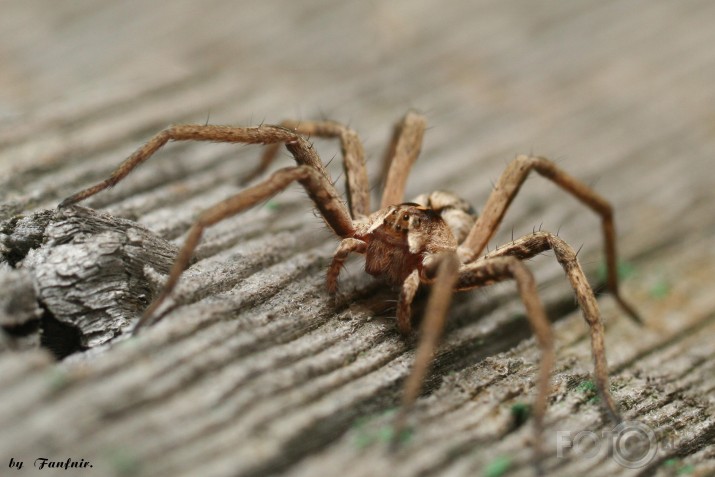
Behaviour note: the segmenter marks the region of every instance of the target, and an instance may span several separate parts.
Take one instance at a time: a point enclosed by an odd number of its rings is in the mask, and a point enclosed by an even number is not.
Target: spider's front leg
[[[338,235],[346,239],[354,234],[355,226],[348,211],[334,187],[319,157],[309,142],[298,134],[283,127],[266,125],[248,128],[211,125],[178,125],[166,129],[157,134],[125,160],[108,178],[65,199],[59,204],[60,208],[72,205],[116,184],[169,141],[185,141],[189,140],[234,143],[285,144],[299,166],[279,170],[266,180],[223,201],[203,212],[196,223],[192,226],[171,270],[163,290],[149,306],[136,325],[135,330],[149,322],[154,312],[175,287],[181,275],[188,264],[205,228],[255,205],[271,197],[286,188],[291,182],[298,181],[303,185],[328,225]]]
[[[326,275],[326,287],[329,293],[333,294],[337,293],[338,287],[338,278],[344,264],[349,254],[353,252],[358,253],[365,253],[367,246],[366,242],[353,238],[345,238],[340,243],[334,255]]]
[[[294,181],[300,182],[306,189],[310,195],[316,197],[316,204],[326,218],[331,217],[330,212],[339,211],[342,204],[338,197],[329,195],[325,188],[328,179],[314,169],[308,166],[300,166],[277,170],[270,178],[263,182],[245,190],[215,205],[202,213],[197,221],[190,229],[186,239],[175,260],[163,289],[145,311],[135,327],[135,331],[149,323],[154,313],[161,304],[170,294],[175,287],[183,271],[187,267],[205,229],[210,226],[268,199],[284,189]]]
[[[403,283],[399,294],[396,317],[397,317],[397,324],[399,332],[404,336],[408,336],[412,333],[411,316],[411,306],[420,284],[420,276],[418,270],[413,270]]]
[[[395,418],[393,439],[392,446],[396,445],[404,429],[407,413],[414,403],[421,389],[426,374],[433,359],[433,355],[442,334],[455,283],[458,281],[460,263],[455,253],[446,252],[430,257],[429,264],[433,277],[432,286],[420,331],[420,340],[416,351],[412,370],[405,383],[402,398],[402,405]],[[405,306],[407,315],[403,315],[406,325],[406,333],[410,332],[409,315],[410,305],[413,299],[419,283],[419,274],[415,285],[413,276],[418,271],[414,271],[406,280],[400,298],[399,311]],[[398,324],[400,318],[398,314]]]
[[[61,208],[66,207],[82,201],[98,193],[115,185],[122,180],[134,169],[149,158],[170,141],[197,141],[257,144],[280,143],[284,144],[296,140],[296,134],[287,129],[268,125],[247,128],[216,125],[207,125],[188,124],[171,126],[156,134],[117,167],[108,178],[96,184],[70,196],[63,200],[57,207]]]

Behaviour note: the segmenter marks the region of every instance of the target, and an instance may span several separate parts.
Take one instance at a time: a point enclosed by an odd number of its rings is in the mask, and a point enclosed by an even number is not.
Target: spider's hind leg
[[[607,411],[612,421],[616,423],[620,422],[620,415],[610,390],[605,348],[605,331],[596,299],[579,263],[575,251],[562,239],[548,232],[538,232],[520,238],[488,254],[483,260],[488,260],[499,257],[515,257],[521,260],[529,259],[547,250],[553,250],[556,257],[563,268],[573,289],[585,320],[589,328],[594,366],[594,374],[598,390]],[[483,261],[479,260],[473,264],[477,265]]]
[[[616,237],[612,205],[590,187],[558,167],[551,161],[542,157],[521,155],[510,162],[498,180],[473,228],[458,251],[461,259],[466,263],[474,260],[480,255],[499,226],[506,211],[522,185],[532,170],[545,177],[570,194],[600,216],[602,224],[602,230],[607,268],[607,286],[621,308],[634,322],[642,324],[642,320],[632,306],[622,298],[620,293],[617,266]]]
[[[303,136],[326,138],[336,138],[340,140],[344,171],[345,171],[348,203],[353,219],[369,215],[370,209],[369,185],[363,145],[356,131],[338,122],[329,120],[319,121],[309,121],[285,120],[279,125]],[[281,144],[268,144],[265,149],[257,167],[241,180],[244,185],[264,173],[275,159]]]
[[[404,193],[409,172],[421,150],[423,138],[427,123],[423,115],[411,110],[405,115],[401,121],[394,126],[392,138],[383,160],[382,180],[383,188],[381,203],[381,208],[397,204],[403,201]]]

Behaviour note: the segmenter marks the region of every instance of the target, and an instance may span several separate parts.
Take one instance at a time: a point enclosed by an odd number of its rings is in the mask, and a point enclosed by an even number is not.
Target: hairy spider
[[[328,225],[341,240],[327,272],[326,287],[331,294],[337,292],[339,272],[350,252],[365,254],[366,272],[401,287],[397,309],[397,327],[405,336],[411,332],[411,305],[420,284],[432,285],[412,372],[405,383],[402,406],[396,424],[398,430],[403,426],[406,410],[415,402],[442,332],[453,290],[472,289],[511,279],[515,281],[542,354],[536,398],[533,408],[535,434],[540,436],[547,400],[550,374],[555,359],[552,331],[537,292],[535,279],[523,261],[551,248],[567,275],[589,328],[597,386],[606,410],[615,421],[620,418],[609,389],[603,326],[594,294],[584,275],[573,249],[556,235],[540,231],[523,237],[482,256],[485,246],[497,229],[509,205],[532,170],[549,179],[574,196],[601,217],[607,267],[607,285],[622,309],[635,321],[640,322],[636,312],[620,297],[616,267],[615,230],[611,205],[590,188],[543,157],[519,156],[509,164],[495,185],[481,214],[477,216],[467,202],[448,192],[436,192],[419,196],[412,202],[402,202],[408,172],[420,152],[426,121],[422,115],[410,110],[396,126],[385,159],[385,184],[379,211],[371,212],[367,173],[362,145],[355,131],[333,121],[286,121],[278,125],[239,127],[212,125],[176,125],[159,132],[121,164],[107,179],[65,199],[58,207],[72,205],[116,184],[169,141],[201,141],[268,144],[261,162],[248,179],[253,179],[269,166],[281,144],[285,144],[298,165],[277,170],[270,177],[211,207],[200,215],[179,252],[162,291],[148,307],[137,324],[138,328],[148,323],[159,306],[171,292],[188,264],[205,228],[266,200],[296,181],[303,185]],[[338,138],[341,144],[347,186],[347,205],[342,201],[320,159],[307,136]]]

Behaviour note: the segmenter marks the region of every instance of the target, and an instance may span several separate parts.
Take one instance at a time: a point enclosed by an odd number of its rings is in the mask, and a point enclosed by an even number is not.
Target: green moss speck
[[[687,475],[692,473],[695,469],[693,465],[691,464],[686,464],[681,467],[677,470],[677,474],[680,475]]]
[[[124,476],[132,476],[139,473],[141,466],[140,461],[134,453],[125,448],[110,449],[106,454],[106,459],[111,467],[115,470],[117,475]]]
[[[622,261],[617,261],[617,272],[619,279],[623,281],[629,278],[635,274],[635,267],[631,263]],[[602,261],[599,265],[597,272],[597,276],[599,281],[604,282],[607,280],[607,268],[605,262]]]
[[[66,387],[69,383],[69,377],[65,371],[59,368],[54,367],[50,369],[46,374],[49,387],[54,391],[58,391]]]
[[[661,299],[667,297],[670,293],[672,287],[669,281],[665,277],[661,277],[649,288],[649,295],[654,298]]]
[[[511,465],[511,461],[508,457],[504,456],[499,456],[490,462],[485,468],[484,473],[484,477],[501,477],[507,472]]]
[[[531,410],[529,404],[517,402],[511,406],[511,414],[514,420],[514,426],[518,427],[524,424],[528,420]]]
[[[695,469],[692,464],[684,464],[681,459],[676,458],[672,458],[665,461],[665,466],[674,470],[675,470],[676,475],[688,475],[692,473]]]
[[[396,409],[389,409],[380,415],[368,416],[364,416],[356,419],[353,425],[353,429],[355,434],[354,441],[356,446],[360,449],[365,448],[379,442],[383,444],[391,444],[394,439],[394,427],[391,423],[384,425],[378,427],[370,422],[377,420],[382,420],[386,419],[391,422],[394,415],[397,411]],[[404,444],[408,442],[412,437],[413,433],[412,429],[408,428],[402,430],[397,438],[397,443]]]
[[[597,387],[594,382],[590,380],[586,380],[582,382],[575,388],[579,391],[583,393],[592,393],[597,391]]]

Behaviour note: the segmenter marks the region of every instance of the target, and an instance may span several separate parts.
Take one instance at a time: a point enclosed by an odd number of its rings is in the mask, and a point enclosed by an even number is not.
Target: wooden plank
[[[393,122],[411,106],[426,112],[430,122],[423,153],[408,181],[408,195],[446,187],[480,207],[508,159],[529,150],[555,158],[561,167],[591,183],[615,205],[626,292],[647,320],[644,329],[630,324],[605,294],[599,300],[607,326],[607,349],[615,396],[626,418],[640,421],[656,432],[659,445],[653,461],[631,470],[604,454],[588,459],[567,447],[559,457],[556,438],[611,431],[590,386],[591,362],[586,330],[560,267],[550,255],[530,262],[557,333],[558,357],[546,428],[547,470],[552,475],[707,475],[715,472],[713,402],[715,299],[709,286],[715,276],[712,159],[715,149],[711,105],[715,99],[712,4],[708,2],[553,2],[535,10],[530,2],[453,2],[448,8],[431,1],[329,4],[314,0],[303,2],[250,2],[238,13],[233,2],[216,1],[199,13],[191,2],[158,7],[136,3],[23,2],[4,5],[0,26],[0,90],[0,251],[5,259],[0,268],[0,325],[4,330],[0,347],[0,466],[22,459],[27,475],[54,475],[31,467],[37,457],[90,460],[96,475],[505,475],[531,475],[530,426],[521,424],[523,406],[531,402],[539,356],[511,284],[459,296],[452,307],[448,330],[424,392],[410,418],[412,437],[396,455],[386,452],[385,438],[413,357],[413,344],[396,334],[391,303],[395,293],[362,274],[360,261],[351,262],[336,301],[324,291],[324,272],[336,245],[298,187],[210,229],[179,286],[177,302],[165,320],[136,338],[107,340],[126,329],[161,282],[172,253],[201,209],[242,189],[237,180],[254,167],[260,148],[187,143],[170,145],[115,188],[63,213],[52,210],[63,197],[101,178],[144,141],[171,122],[253,123],[327,115],[355,127],[365,141],[373,181]],[[490,248],[541,226],[574,244],[593,284],[600,282],[601,241],[596,218],[542,178],[527,181]],[[41,340],[49,348],[94,347],[56,363],[36,347]],[[340,152],[332,141],[314,141],[326,161]],[[76,324],[86,335],[72,335],[55,324]],[[329,167],[335,178],[341,173],[337,158]]]

